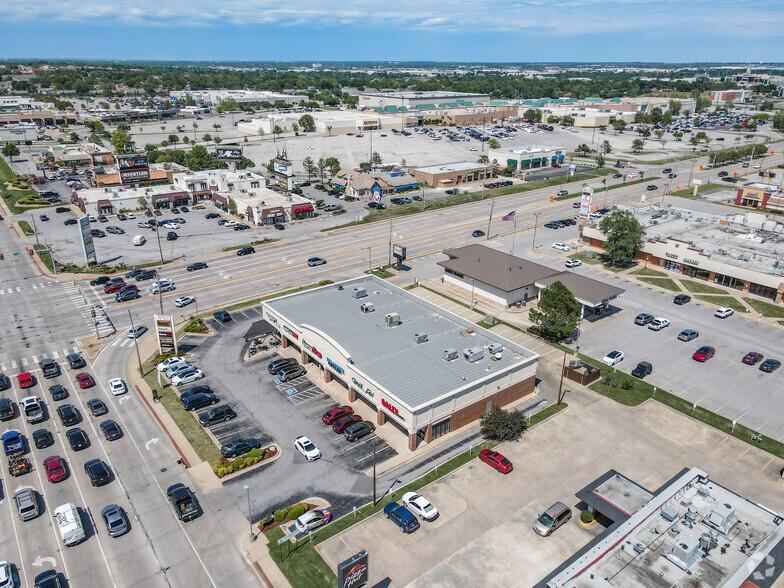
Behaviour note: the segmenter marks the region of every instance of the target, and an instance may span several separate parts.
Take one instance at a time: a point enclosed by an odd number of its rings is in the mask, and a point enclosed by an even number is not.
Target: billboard
[[[274,160],[273,167],[275,174],[281,174],[287,176],[293,175],[292,166],[290,162],[278,160]]]
[[[579,219],[588,219],[589,217],[592,198],[593,192],[593,188],[586,186],[583,189],[581,199],[580,206]]]
[[[218,146],[216,149],[216,158],[218,161],[235,162],[241,162],[243,159],[243,155],[241,147],[237,146]]]
[[[379,203],[381,202],[382,198],[382,191],[380,187],[376,184],[375,183],[371,190],[372,197],[374,202]]]
[[[121,184],[147,181],[150,179],[150,174],[149,169],[134,169],[132,170],[121,170],[119,173]]]
[[[338,588],[358,588],[367,584],[369,580],[368,553],[363,550],[350,558],[338,564],[337,572],[338,580]]]
[[[177,354],[177,347],[175,331],[173,325],[173,315],[161,315],[155,314],[154,318],[160,353],[172,353]]]
[[[124,154],[116,156],[117,164],[119,170],[145,169],[148,168],[148,160],[146,154]]]
[[[85,216],[78,219],[78,225],[81,236],[83,251],[85,258],[85,264],[89,265],[90,261],[97,263],[97,260],[91,226],[90,225],[89,216]]]

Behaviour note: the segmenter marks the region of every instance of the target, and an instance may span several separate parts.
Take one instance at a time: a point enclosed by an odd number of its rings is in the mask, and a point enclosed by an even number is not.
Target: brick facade
[[[482,399],[481,401],[457,411],[451,415],[451,430],[453,431],[467,424],[474,422],[483,414],[487,413],[487,403],[492,401],[492,408],[505,406],[534,392],[536,378],[533,376],[529,378],[500,391],[493,395]]]

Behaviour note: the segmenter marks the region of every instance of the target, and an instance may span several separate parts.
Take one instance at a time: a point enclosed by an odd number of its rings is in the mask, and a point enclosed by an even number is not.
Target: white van
[[[54,512],[54,518],[56,519],[61,537],[63,542],[66,546],[71,546],[79,543],[85,539],[85,532],[79,512],[74,503],[68,503],[58,507]]]
[[[142,235],[138,235],[134,237],[132,242],[134,246],[140,246],[145,244],[146,242],[146,238]]]

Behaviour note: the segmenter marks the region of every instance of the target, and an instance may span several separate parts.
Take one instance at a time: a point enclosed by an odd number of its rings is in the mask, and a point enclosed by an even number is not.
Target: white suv
[[[552,248],[557,250],[566,252],[570,251],[570,248],[566,244],[559,242],[555,243],[553,243]]]
[[[715,312],[714,316],[720,318],[726,318],[734,314],[734,312],[731,308],[725,307],[721,307]]]
[[[175,289],[174,282],[168,279],[164,279],[159,282],[155,282],[151,285],[150,290],[150,294],[157,294],[161,292],[166,292]]]

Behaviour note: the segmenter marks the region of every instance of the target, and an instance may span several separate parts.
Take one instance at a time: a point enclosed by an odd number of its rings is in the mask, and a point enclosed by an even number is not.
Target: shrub
[[[583,510],[581,513],[580,518],[581,521],[586,524],[590,523],[594,521],[594,516],[591,512],[587,510]]]
[[[216,475],[220,478],[224,477],[230,473],[228,468],[222,466],[217,469]]]
[[[624,378],[621,384],[621,388],[624,390],[630,390],[634,388],[634,381],[630,378]]]
[[[288,519],[292,521],[296,520],[300,516],[306,512],[307,508],[305,505],[299,504],[290,509],[288,513]]]
[[[231,469],[232,471],[236,471],[245,467],[245,459],[242,457],[237,457],[231,464]]]
[[[323,286],[333,284],[331,283],[335,283],[331,280],[322,280],[319,282],[319,286]]]
[[[246,454],[245,455],[245,459],[252,458],[257,458],[255,457],[263,458],[266,453],[266,448],[260,448],[258,449],[253,449]]]
[[[281,510],[276,510],[273,515],[276,522],[281,522],[284,520],[285,516],[284,512]]]

